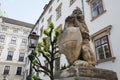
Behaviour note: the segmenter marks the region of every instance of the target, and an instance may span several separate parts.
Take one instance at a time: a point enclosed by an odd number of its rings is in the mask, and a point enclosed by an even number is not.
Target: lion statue
[[[69,65],[78,66],[95,66],[96,64],[96,60],[93,52],[90,46],[90,42],[89,44],[90,40],[89,31],[86,24],[84,20],[84,17],[81,10],[79,10],[81,9],[77,7],[70,16],[67,17],[65,21],[65,24],[63,33],[59,36],[58,43],[59,49],[61,54],[62,52],[66,57],[68,61]]]

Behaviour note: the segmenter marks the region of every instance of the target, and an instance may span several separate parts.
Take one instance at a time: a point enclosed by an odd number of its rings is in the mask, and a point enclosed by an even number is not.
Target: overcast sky
[[[51,0],[0,0],[1,6],[2,8],[6,13],[8,17],[14,19],[30,23],[35,24],[33,23],[37,23],[36,22],[43,11],[43,9],[45,5],[46,4]]]

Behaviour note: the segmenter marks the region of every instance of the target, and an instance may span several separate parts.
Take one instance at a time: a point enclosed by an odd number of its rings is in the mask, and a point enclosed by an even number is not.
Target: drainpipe
[[[84,16],[84,2],[85,1],[81,0],[82,6],[82,13]]]
[[[85,16],[84,7],[84,0],[81,0],[82,6],[82,15],[84,16],[84,20],[85,20]],[[88,27],[86,27],[86,28],[89,33]]]

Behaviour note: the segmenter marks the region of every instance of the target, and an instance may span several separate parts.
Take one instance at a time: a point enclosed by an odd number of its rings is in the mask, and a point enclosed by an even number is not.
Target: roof
[[[1,19],[2,17],[2,22],[10,23],[13,24],[22,26],[30,28],[33,28],[34,26],[34,24],[24,22],[13,19],[5,17],[0,16]]]

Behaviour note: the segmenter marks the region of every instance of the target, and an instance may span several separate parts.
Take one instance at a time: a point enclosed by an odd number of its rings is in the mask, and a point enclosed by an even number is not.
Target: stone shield
[[[70,65],[73,64],[74,61],[77,60],[80,54],[82,43],[82,36],[80,31],[79,28],[75,27],[69,27],[68,29],[67,27],[59,37],[58,40],[58,44],[60,52],[61,53],[65,55],[68,61],[68,62]]]

